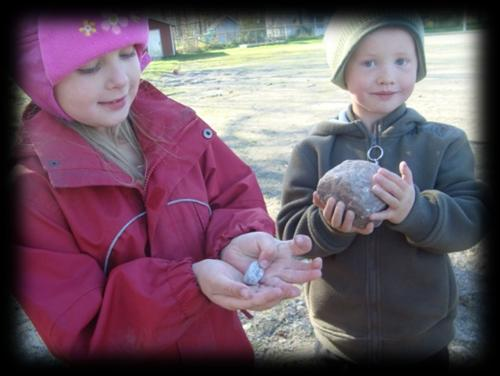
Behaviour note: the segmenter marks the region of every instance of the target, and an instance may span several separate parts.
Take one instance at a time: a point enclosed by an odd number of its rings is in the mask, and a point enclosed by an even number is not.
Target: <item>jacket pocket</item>
[[[381,276],[381,301],[380,306],[383,310],[381,319],[382,329],[382,334],[385,339],[398,339],[420,335],[430,330],[444,320],[450,318],[453,297],[456,293],[454,274],[447,255],[439,255],[416,249],[405,249],[406,255],[406,262],[394,263],[399,266],[388,271],[386,276]]]

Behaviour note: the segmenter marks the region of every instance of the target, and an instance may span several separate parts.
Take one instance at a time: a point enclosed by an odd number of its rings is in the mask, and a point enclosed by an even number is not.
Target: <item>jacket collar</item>
[[[393,111],[378,121],[380,133],[380,137],[397,137],[409,132],[419,125],[426,122],[425,118],[409,107],[408,109],[404,103]],[[318,135],[344,134],[362,138],[369,137],[369,132],[362,122],[354,114],[352,110],[352,105],[349,105],[347,109],[343,111],[335,118],[319,124],[312,129],[311,134]]]
[[[35,153],[38,157],[51,182],[54,187],[74,187],[98,185],[115,185],[136,186],[129,176],[114,164],[107,161],[75,131],[67,127],[57,118],[42,110],[31,118],[25,121],[23,125],[23,133],[25,137],[25,144],[21,146],[21,153]],[[147,82],[143,81],[140,86],[138,94],[132,106],[133,111],[147,135],[140,132],[136,133],[148,165],[153,165],[167,154],[177,155],[181,152],[185,157],[186,149],[179,150],[179,143],[181,139],[189,134],[188,124],[197,118],[196,114],[190,109],[170,99]],[[191,155],[199,155],[206,146],[199,143],[195,143],[186,151]]]
[[[78,133],[62,124],[58,118],[42,110],[23,124],[23,133],[26,138],[26,144],[20,146],[32,150],[39,160],[43,168],[47,173],[52,185],[56,187],[73,187],[85,185],[105,185],[110,185],[113,180],[115,185],[117,181],[130,183],[131,179],[116,166],[104,160]]]

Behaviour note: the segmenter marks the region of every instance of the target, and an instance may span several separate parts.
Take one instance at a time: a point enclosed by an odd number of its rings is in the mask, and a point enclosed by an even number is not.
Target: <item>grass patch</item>
[[[160,74],[163,72],[172,72],[175,70],[183,72],[198,70],[212,69],[260,64],[267,62],[271,63],[275,60],[282,58],[284,54],[291,56],[304,54],[309,51],[323,48],[321,39],[315,38],[314,39],[300,40],[279,44],[265,45],[248,48],[243,48],[237,47],[191,54],[183,54],[159,60],[152,61],[143,74],[144,79],[152,78],[156,78],[156,74]]]

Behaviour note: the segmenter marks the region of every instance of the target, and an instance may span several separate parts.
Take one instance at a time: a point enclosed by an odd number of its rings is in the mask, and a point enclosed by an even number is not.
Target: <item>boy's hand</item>
[[[414,189],[412,173],[406,162],[402,161],[399,165],[401,176],[381,167],[373,177],[374,186],[372,188],[372,192],[388,205],[387,209],[369,216],[372,221],[379,220],[387,220],[394,224],[399,224],[406,218],[414,203],[415,199],[415,189]]]
[[[323,216],[329,225],[334,229],[340,232],[349,233],[358,233],[363,235],[367,235],[373,232],[374,228],[374,224],[371,222],[367,224],[364,228],[359,228],[352,225],[356,214],[351,210],[346,211],[345,204],[341,201],[337,202],[334,197],[329,198],[326,203],[322,202],[316,190],[313,194],[313,204],[320,209]]]

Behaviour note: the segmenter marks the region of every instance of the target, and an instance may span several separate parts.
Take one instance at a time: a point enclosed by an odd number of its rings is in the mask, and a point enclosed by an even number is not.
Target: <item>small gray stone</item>
[[[338,201],[344,202],[346,208],[352,210],[355,214],[353,225],[360,228],[364,228],[369,221],[369,215],[385,209],[388,206],[382,201],[371,191],[373,175],[377,172],[379,166],[371,162],[363,160],[346,160],[328,171],[319,181],[317,187],[317,191],[321,200],[325,203],[331,195]],[[380,225],[381,221],[374,222],[375,227]]]
[[[264,274],[264,270],[262,269],[258,263],[258,261],[253,261],[249,266],[244,276],[243,281],[245,284],[250,285],[257,285],[262,278]]]

